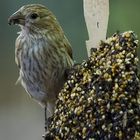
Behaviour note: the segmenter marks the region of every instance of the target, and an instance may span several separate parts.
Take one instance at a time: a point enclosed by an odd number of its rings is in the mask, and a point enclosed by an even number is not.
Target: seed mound
[[[121,34],[115,33],[112,37],[108,38],[105,42],[101,41],[99,49],[92,49],[91,55],[88,60],[77,66],[71,71],[68,77],[68,81],[64,85],[64,87],[59,94],[56,103],[56,109],[50,123],[48,132],[46,132],[46,140],[50,139],[59,140],[122,140],[136,140],[140,139],[140,83],[138,75],[138,60],[137,53],[138,41],[136,36],[133,31],[129,31]]]

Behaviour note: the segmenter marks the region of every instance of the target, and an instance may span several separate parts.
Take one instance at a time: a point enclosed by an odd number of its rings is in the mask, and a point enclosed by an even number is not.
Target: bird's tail
[[[53,115],[55,107],[55,102],[48,102],[47,105],[47,118],[51,117]]]

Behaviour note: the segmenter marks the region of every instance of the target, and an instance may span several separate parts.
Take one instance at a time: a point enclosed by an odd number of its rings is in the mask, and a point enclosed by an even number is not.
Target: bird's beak
[[[15,25],[15,24],[19,25],[23,25],[24,27],[25,23],[25,16],[23,15],[22,14],[20,11],[18,11],[16,12],[8,18],[8,24],[11,25]]]

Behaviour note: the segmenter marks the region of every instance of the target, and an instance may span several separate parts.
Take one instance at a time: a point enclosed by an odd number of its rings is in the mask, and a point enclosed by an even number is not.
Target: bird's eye
[[[38,16],[38,14],[34,13],[33,14],[32,13],[30,17],[32,18],[30,19],[36,19]]]

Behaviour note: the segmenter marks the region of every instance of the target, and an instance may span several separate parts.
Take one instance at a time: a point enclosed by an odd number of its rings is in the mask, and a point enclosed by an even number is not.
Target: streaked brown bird
[[[54,111],[56,98],[63,85],[66,80],[65,71],[73,66],[72,51],[71,46],[64,33],[61,27],[56,19],[54,15],[49,9],[42,5],[38,4],[32,4],[28,5],[22,6],[19,10],[9,17],[8,21],[10,25],[13,24],[19,25],[21,28],[19,35],[16,40],[15,46],[15,61],[19,68],[19,77],[18,81],[22,81],[20,82],[30,96],[37,101],[42,105],[47,108],[47,112],[48,110],[51,116]]]

